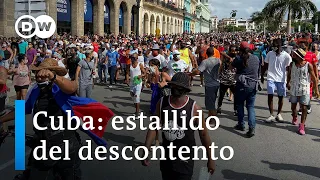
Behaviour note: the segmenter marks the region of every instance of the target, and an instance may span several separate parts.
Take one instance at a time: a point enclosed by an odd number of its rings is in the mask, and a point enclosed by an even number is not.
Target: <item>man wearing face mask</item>
[[[160,48],[158,44],[154,44],[150,55],[148,57],[148,62],[152,59],[158,59],[160,63],[160,69],[166,68],[167,67],[167,63],[166,62],[165,57],[160,54],[159,55],[160,49]]]
[[[194,132],[189,125],[192,117],[199,115],[198,110],[202,110],[199,105],[186,94],[191,91],[189,84],[190,80],[189,76],[185,73],[179,72],[173,76],[172,80],[168,83],[171,88],[171,95],[169,96],[162,97],[158,103],[156,113],[160,118],[161,124],[163,127],[165,123],[174,124],[173,119],[177,118],[177,123],[172,126],[182,127],[183,121],[181,117],[182,112],[185,111],[187,116],[185,118],[187,126],[187,130],[163,130],[162,137],[163,142],[161,145],[165,150],[165,156],[166,160],[160,161],[160,168],[163,180],[169,180],[173,179],[182,180],[191,180],[193,175],[194,161],[192,160],[194,152],[192,146],[196,145]],[[210,149],[209,148],[211,141],[204,120],[195,118],[197,119],[192,123],[201,124],[204,130],[199,130],[199,134],[202,144],[206,149],[208,160],[207,165],[208,171],[213,175],[215,168],[215,164],[211,157]],[[184,157],[190,157],[190,159],[186,161],[177,158],[174,160],[170,160],[169,155],[169,145],[172,143],[175,147],[173,153],[173,157],[177,157],[178,151],[182,146],[186,146],[190,148],[191,152],[186,153]],[[150,150],[151,146],[157,135],[157,130],[149,130],[145,142],[145,146]],[[148,159],[142,161],[142,166],[149,166],[150,162]],[[177,111],[176,118],[173,112],[173,110]],[[165,113],[166,109],[169,113],[166,117]],[[177,134],[183,135],[177,139]]]
[[[79,83],[79,96],[82,97],[90,98],[92,93],[93,77],[94,62],[92,60],[93,56],[93,52],[92,50],[88,50],[85,55],[86,55],[86,59],[79,62],[76,72],[75,81]]]
[[[168,66],[168,73],[170,77],[173,77],[176,73],[181,72],[186,72],[188,69],[188,65],[184,62],[186,61],[181,60],[180,57],[180,52],[176,50],[175,50],[172,55],[173,56],[172,60],[169,61]]]
[[[100,83],[106,83],[107,81],[108,76],[107,59],[106,61],[107,54],[108,50],[107,52],[106,46],[105,44],[101,44],[101,47],[98,52],[98,60],[99,58],[98,65],[98,74],[100,81]],[[104,79],[103,77],[104,75]]]
[[[116,46],[114,43],[111,48],[107,53],[108,69],[108,70],[110,77],[110,83],[109,88],[112,88],[114,84],[115,82],[116,84],[116,74],[117,66],[117,62],[119,62],[119,58],[120,56],[116,50]]]
[[[71,79],[71,80],[75,80],[76,71],[79,63],[80,62],[80,58],[78,57],[76,52],[76,48],[71,48],[70,50],[69,48],[68,56],[69,56],[67,60],[66,67],[69,71],[69,75]]]
[[[25,105],[26,109],[26,114],[35,114],[41,111],[47,112],[47,116],[40,115],[36,118],[40,127],[46,127],[46,130],[38,130],[34,129],[35,133],[32,140],[35,145],[33,149],[40,145],[40,140],[47,140],[48,150],[54,146],[58,146],[63,150],[64,146],[63,140],[69,140],[69,149],[68,149],[70,160],[56,160],[50,159],[42,161],[36,160],[33,157],[32,152],[29,158],[27,168],[21,175],[16,176],[16,179],[25,179],[40,180],[47,179],[53,175],[49,172],[54,172],[54,175],[58,174],[61,179],[70,180],[81,180],[81,171],[80,167],[81,161],[78,155],[79,148],[81,147],[81,140],[79,135],[76,130],[53,130],[50,125],[51,117],[54,116],[54,123],[57,124],[63,122],[63,127],[67,127],[67,115],[66,110],[71,110],[72,115],[77,113],[80,119],[84,116],[91,116],[102,111],[101,107],[106,110],[109,109],[99,103],[93,109],[91,105],[87,104],[88,109],[82,109],[81,112],[71,105],[71,102],[75,106],[85,102],[94,102],[90,99],[72,96],[77,90],[78,85],[76,81],[71,81],[62,77],[68,73],[64,67],[59,67],[57,61],[53,59],[45,59],[38,67],[33,65],[31,66],[31,70],[36,71],[36,84],[31,89]],[[6,115],[1,117],[0,118],[0,125],[4,122],[10,121],[15,119],[15,112],[13,111]],[[106,145],[105,141],[95,133],[82,130],[89,135],[95,135],[94,141],[101,145]],[[109,119],[112,112],[108,113],[105,110],[102,117],[108,116],[105,120]],[[71,127],[75,127],[77,121],[71,120]],[[59,120],[58,116],[63,116],[63,121]]]
[[[286,85],[287,69],[291,62],[292,62],[292,58],[291,57],[287,52],[282,49],[282,40],[280,39],[274,39],[273,42],[272,51],[269,52],[265,60],[265,66],[264,70],[268,70],[267,77],[268,104],[269,108],[270,116],[265,121],[269,123],[275,120],[282,122],[283,120],[281,113],[283,105],[283,99],[286,95]],[[276,118],[273,113],[274,112],[273,105],[273,96],[276,90],[277,90],[278,98],[278,112],[276,116]],[[263,75],[265,71],[261,74]]]

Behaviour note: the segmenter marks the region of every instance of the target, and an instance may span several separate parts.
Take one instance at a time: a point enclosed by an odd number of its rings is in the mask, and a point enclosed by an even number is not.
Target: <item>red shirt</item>
[[[308,62],[312,64],[314,64],[318,63],[317,57],[316,57],[315,53],[308,51],[305,56],[304,59]]]
[[[94,42],[92,44],[94,48],[93,50],[98,53],[99,47],[98,43]]]

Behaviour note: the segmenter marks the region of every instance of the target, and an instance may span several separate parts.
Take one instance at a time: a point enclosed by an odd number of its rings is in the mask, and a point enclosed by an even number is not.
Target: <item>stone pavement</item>
[[[286,122],[267,124],[262,121],[268,117],[267,98],[266,91],[258,92],[255,106],[257,121],[256,136],[250,139],[244,137],[245,133],[233,130],[233,127],[236,123],[236,117],[233,116],[232,103],[225,99],[223,103],[222,113],[219,117],[221,124],[218,130],[209,132],[212,141],[217,145],[219,150],[224,146],[232,146],[235,153],[233,158],[227,162],[220,159],[216,161],[216,173],[210,178],[218,180],[226,179],[237,180],[315,180],[320,179],[320,105],[319,101],[313,100],[313,112],[308,117],[306,135],[302,137],[296,133],[297,127],[290,124],[291,118],[290,105],[287,99],[285,101],[282,115]],[[132,179],[137,180],[161,180],[161,174],[159,168],[159,161],[152,161],[150,167],[143,167],[138,160],[127,161],[120,159],[116,161],[107,160],[103,161],[94,160],[82,163],[83,175],[83,179],[120,180]],[[111,90],[105,86],[95,86],[93,96],[93,98],[103,103],[113,110],[115,114],[125,117],[134,113],[134,109],[132,101],[129,94],[129,87],[122,85],[118,85]],[[133,131],[116,131],[112,129],[110,121],[104,137],[108,142],[108,146],[119,146],[119,150],[128,145],[135,146],[141,145],[145,142],[146,131],[142,131],[137,129]],[[14,138],[8,138],[5,144],[3,144],[0,150],[0,173],[3,175],[0,180],[10,180],[17,173],[14,169]],[[200,106],[204,108],[204,89],[198,86],[199,82],[197,80],[190,95]],[[147,113],[150,101],[150,91],[146,90],[142,93],[141,102],[141,108]],[[194,171],[194,179],[196,180],[201,167],[207,166],[205,161],[196,161]],[[28,116],[27,125],[27,133],[32,132],[32,121]],[[198,134],[195,133],[197,144],[201,145]],[[82,141],[89,138],[82,134]],[[274,101],[274,107],[277,108],[277,98]],[[128,157],[133,153],[127,153]]]

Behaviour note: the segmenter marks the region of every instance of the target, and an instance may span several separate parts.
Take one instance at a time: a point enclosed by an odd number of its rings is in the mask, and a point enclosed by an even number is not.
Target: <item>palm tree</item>
[[[232,18],[235,18],[236,16],[237,10],[232,10],[230,14]]]
[[[263,10],[265,12],[268,17],[276,17],[276,16],[280,17],[282,22],[282,20],[286,14],[287,16],[287,33],[289,34],[291,31],[291,26],[292,18],[295,19],[300,19],[304,16],[305,17],[309,17],[310,13],[314,14],[317,10],[317,9],[316,5],[311,1],[313,0],[270,0],[265,6]]]
[[[273,17],[267,16],[266,12],[262,11],[255,11],[251,16],[251,20],[257,25],[262,25],[264,33],[265,33],[266,29],[273,31],[274,31],[278,30],[281,23],[280,19],[282,18],[277,15],[276,15]]]

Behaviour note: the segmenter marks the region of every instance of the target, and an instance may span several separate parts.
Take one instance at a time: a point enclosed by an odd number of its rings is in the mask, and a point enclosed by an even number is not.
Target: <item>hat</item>
[[[152,50],[160,50],[160,48],[158,44],[154,44]]]
[[[241,49],[246,48],[250,48],[250,46],[248,42],[244,41],[243,40],[240,44],[240,48],[243,48]]]
[[[175,50],[172,55],[180,55],[180,52],[177,50]]]
[[[190,92],[191,91],[190,86],[190,78],[187,74],[182,72],[179,72],[175,74],[172,78],[170,82],[168,82],[169,86],[170,84],[174,84],[174,85],[182,87],[186,89]]]
[[[293,51],[299,58],[304,59],[304,58],[306,54],[306,52],[302,49],[300,48],[298,49],[294,51]]]
[[[57,61],[55,59],[49,58],[47,58],[43,60],[39,65],[40,66],[35,66],[33,63],[30,67],[30,69],[33,71],[38,71],[43,69],[47,69],[51,71],[53,71],[59,76],[65,76],[67,73],[68,72],[66,68],[62,67],[59,66]]]
[[[190,45],[191,45],[191,42],[188,42],[185,44]]]

